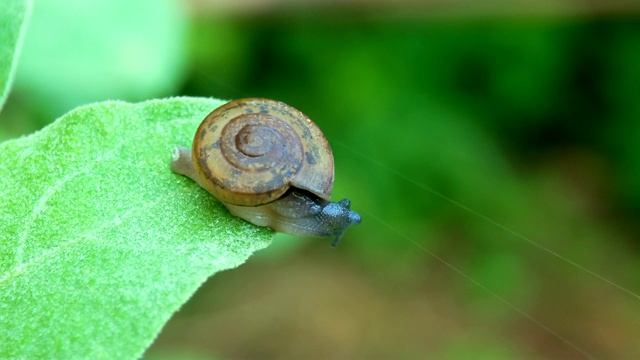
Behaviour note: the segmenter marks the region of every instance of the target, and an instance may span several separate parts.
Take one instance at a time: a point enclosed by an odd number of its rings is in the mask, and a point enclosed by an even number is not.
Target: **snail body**
[[[332,246],[336,246],[347,227],[361,222],[361,217],[350,209],[350,202],[346,199],[336,203],[330,201],[334,177],[334,165],[332,152],[326,139],[318,127],[307,116],[280,101],[252,98],[232,101],[216,109],[205,118],[196,131],[191,150],[180,146],[174,150],[171,170],[192,179],[223,203],[232,214],[259,226],[267,226],[279,232],[305,236],[334,236]]]

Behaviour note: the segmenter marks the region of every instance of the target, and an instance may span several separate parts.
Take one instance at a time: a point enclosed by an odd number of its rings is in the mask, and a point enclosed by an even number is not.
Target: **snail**
[[[361,223],[360,215],[350,210],[350,201],[346,199],[336,202],[330,201],[334,178],[334,163],[331,149],[325,137],[316,124],[301,112],[282,102],[267,99],[250,98],[231,101],[219,107],[207,115],[196,131],[191,150],[182,146],[174,149],[171,167],[173,172],[189,177],[219,200],[232,214],[258,226],[267,226],[276,231],[295,235],[321,237],[333,236],[332,247],[338,244],[347,227]]]

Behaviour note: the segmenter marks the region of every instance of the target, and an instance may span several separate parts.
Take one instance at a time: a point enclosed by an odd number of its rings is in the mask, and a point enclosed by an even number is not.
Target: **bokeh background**
[[[640,3],[629,1],[412,1],[377,1],[191,0],[127,1],[36,0],[14,88],[0,116],[0,140],[36,131],[75,106],[108,99],[135,101],[175,95],[206,96],[228,99],[259,96],[282,100],[302,110],[320,125],[332,145],[336,163],[335,198],[349,197],[365,221],[349,231],[338,248],[330,249],[328,241],[277,235],[272,246],[251,258],[244,266],[212,277],[165,327],[145,357],[204,359],[640,359],[640,85]]]

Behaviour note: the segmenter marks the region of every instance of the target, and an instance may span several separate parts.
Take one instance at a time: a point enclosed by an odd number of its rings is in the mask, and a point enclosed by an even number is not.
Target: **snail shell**
[[[361,216],[350,210],[350,202],[346,199],[339,202],[330,202],[334,176],[333,156],[328,142],[318,127],[307,117],[299,111],[279,101],[252,98],[232,101],[216,109],[206,117],[196,131],[191,150],[181,147],[175,148],[171,165],[173,171],[191,178],[222,202],[233,214],[259,226],[267,226],[284,233],[311,236],[334,236],[332,245],[336,246],[347,227],[361,222]]]
[[[252,206],[261,205],[275,200],[282,196],[291,186],[308,191],[325,200],[330,200],[334,177],[334,165],[332,152],[326,139],[318,127],[307,117],[297,110],[281,102],[263,99],[242,99],[227,103],[210,113],[201,124],[195,134],[192,151],[199,177],[205,177],[209,180],[204,187],[222,202],[242,206]]]

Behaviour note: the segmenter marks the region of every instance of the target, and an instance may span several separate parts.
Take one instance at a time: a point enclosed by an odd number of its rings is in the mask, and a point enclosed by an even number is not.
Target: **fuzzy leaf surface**
[[[220,100],[197,98],[174,98],[140,103],[103,102],[76,109],[35,134],[0,144],[0,309],[0,358],[129,358],[141,356],[173,313],[214,273],[240,265],[255,251],[268,246],[272,231],[256,227],[231,216],[219,202],[189,179],[170,172],[171,150],[177,145],[189,145],[200,121],[213,109],[221,104]]]

